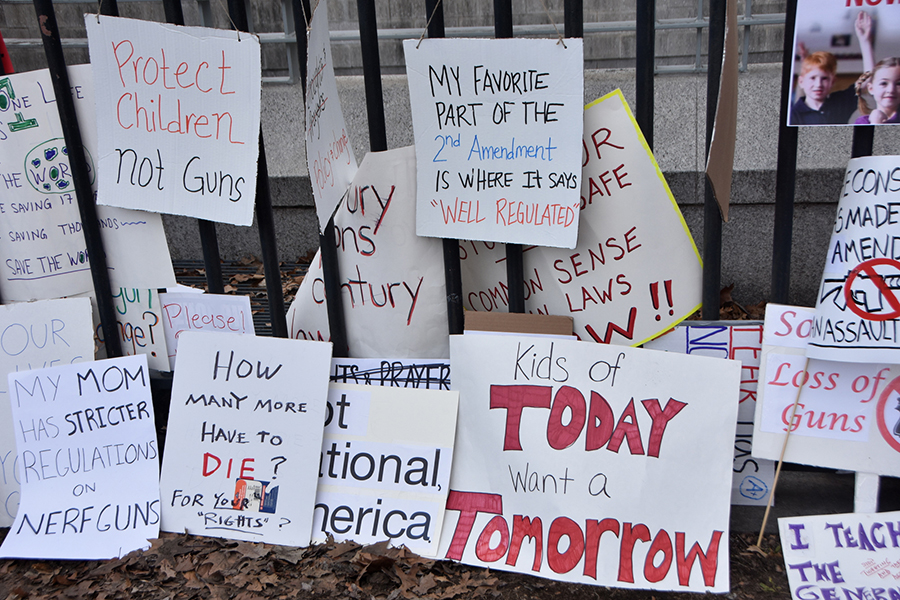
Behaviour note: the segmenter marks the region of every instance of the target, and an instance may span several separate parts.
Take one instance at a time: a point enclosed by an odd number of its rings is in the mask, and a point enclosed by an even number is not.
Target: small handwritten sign
[[[161,371],[171,371],[169,355],[167,348],[162,316],[162,308],[159,294],[153,289],[120,288],[112,296],[116,315],[118,335],[123,352],[127,355],[146,354],[149,368]],[[102,327],[98,322],[95,327],[95,336],[101,346],[97,353],[105,356],[105,343]]]
[[[99,130],[99,204],[181,215],[247,226],[252,222],[256,183],[260,113],[261,71],[259,40],[251,34],[87,14],[85,18],[92,67],[98,91],[96,101]]]
[[[202,294],[191,292],[169,292],[158,295],[161,308],[161,316],[170,367],[174,371],[180,335],[186,331],[203,331],[221,333],[234,333],[255,335],[254,325],[249,297],[224,295]]]
[[[317,475],[326,409],[331,344],[228,334],[184,332],[180,343],[178,368],[175,372],[160,488],[162,501],[162,530],[305,547],[310,539]]]
[[[11,373],[8,379],[22,490],[21,501],[16,518],[0,550],[3,557],[88,560],[121,557],[131,551],[149,546],[148,540],[158,537],[160,520],[159,459],[149,375],[145,355],[127,357]]]
[[[331,384],[319,470],[319,479],[312,536],[314,541],[325,541],[328,534],[339,540],[351,539],[364,544],[388,539],[395,545],[402,545],[423,556],[436,556],[449,484],[459,392],[388,388],[375,385]]]
[[[450,365],[448,359],[367,359],[333,358],[330,380],[334,383],[346,383],[370,385],[396,388],[446,390],[450,390]]]
[[[583,44],[581,39],[554,40],[544,39],[430,39],[404,41],[417,160],[417,234],[427,236],[521,243],[574,248],[578,235],[583,86]]]

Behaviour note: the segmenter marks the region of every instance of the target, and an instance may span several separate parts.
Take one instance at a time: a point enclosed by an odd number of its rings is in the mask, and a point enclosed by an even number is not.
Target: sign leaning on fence
[[[404,41],[417,160],[417,233],[424,236],[522,243],[574,248],[578,235],[583,86],[583,44],[581,39],[554,40],[534,39],[428,39]]]
[[[8,378],[23,492],[16,519],[0,549],[0,556],[15,558],[96,560],[120,557],[131,551],[149,546],[148,539],[158,538],[160,518],[159,460],[149,374],[145,355],[141,355],[12,373]]]
[[[738,395],[741,365],[734,361],[581,342],[512,335],[451,336],[452,387],[461,393],[453,469],[439,556],[471,564],[593,585],[665,590],[726,592],[728,588],[728,542],[730,479],[737,403],[721,401]]]
[[[0,253],[4,256],[0,290],[5,301],[23,301],[71,296],[91,290],[90,257],[87,251],[69,161],[70,150],[65,143],[49,70],[0,77],[0,102],[7,102],[7,107],[0,117],[0,220]],[[108,260],[109,276],[113,286],[161,287],[174,285],[175,279],[160,215],[98,206],[98,223]],[[74,105],[82,133],[83,151],[92,187],[97,190],[97,147],[93,84],[89,64],[68,67]]]
[[[0,527],[10,527],[15,517],[20,495],[19,476],[16,470],[19,460],[16,450],[15,431],[7,386],[7,376],[11,373],[92,360],[94,348],[91,333],[91,306],[88,298],[74,298],[28,303],[16,303],[0,306],[0,476]]]
[[[900,156],[873,156],[849,160],[826,259],[806,355],[813,358],[837,361],[872,363],[900,363],[900,248]]]
[[[777,519],[787,574],[793,599],[806,600],[825,598],[894,599],[900,596],[900,511],[870,514],[850,514],[785,517]]]
[[[325,343],[186,331],[180,338],[178,363],[173,384],[162,473],[159,485],[162,502],[162,529],[166,531],[297,546],[309,544],[326,406],[331,344]]]
[[[900,365],[839,362],[809,358],[804,355],[817,318],[811,308],[767,304],[762,357],[759,376],[760,383],[753,435],[753,457],[779,460],[787,430],[792,435],[784,454],[785,461],[829,468],[843,469],[889,476],[900,476],[900,417],[897,410],[900,405]],[[798,408],[792,419],[795,401]]]
[[[314,195],[320,232],[324,229],[341,199],[351,184],[358,167],[346,127],[337,90],[332,58],[326,2],[318,2],[314,7],[312,20],[309,26],[307,46],[307,74],[305,107],[306,115],[306,145],[307,163]]]
[[[86,14],[85,20],[97,93],[96,106],[99,130],[99,204],[181,215],[246,226],[252,223],[256,183],[260,113],[261,71],[259,40],[251,34]]]

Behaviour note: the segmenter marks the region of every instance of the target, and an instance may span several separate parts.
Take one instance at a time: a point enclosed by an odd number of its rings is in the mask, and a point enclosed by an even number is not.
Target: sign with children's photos
[[[179,344],[178,367],[175,371],[160,485],[162,504],[162,529],[166,531],[296,546],[309,545],[318,468],[325,419],[331,344],[223,333],[183,332]]]
[[[836,361],[870,363],[900,363],[900,247],[900,156],[871,156],[849,160],[829,245],[806,352],[807,357]]]

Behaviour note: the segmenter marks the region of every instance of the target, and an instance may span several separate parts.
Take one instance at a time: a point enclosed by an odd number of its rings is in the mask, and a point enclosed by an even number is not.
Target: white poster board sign
[[[394,545],[403,545],[421,556],[435,557],[437,553],[449,483],[459,396],[458,392],[388,388],[374,385],[331,384],[320,463],[312,539],[316,542],[324,542],[329,534],[337,540],[351,539],[364,545],[388,539]]]
[[[306,147],[307,163],[315,201],[320,233],[324,229],[341,199],[351,184],[358,167],[346,127],[338,94],[332,58],[327,9],[327,2],[315,3],[307,37],[307,74],[305,107],[306,119]]]
[[[0,549],[0,555],[11,558],[94,560],[121,557],[133,550],[149,547],[148,539],[158,538],[160,517],[158,450],[148,369],[144,355],[10,373],[8,380],[17,451],[20,458],[18,470],[22,485],[20,505],[15,520]]]
[[[897,337],[900,320],[900,252],[894,248],[900,233],[900,187],[892,184],[894,174],[900,164],[900,156],[873,156],[853,159],[849,161],[826,260],[816,307],[816,313],[806,353],[810,358],[869,363],[900,363],[900,342]]]
[[[331,344],[225,334],[186,332],[180,342],[179,364],[174,377],[164,459],[160,485],[162,504],[162,529],[166,531],[306,547],[309,543],[318,467],[325,419]]]
[[[112,296],[117,323],[117,331],[121,347],[125,355],[146,354],[149,368],[161,371],[171,371],[163,322],[160,296],[155,289],[120,288]],[[95,327],[95,334],[101,346],[101,351],[105,356],[105,343],[102,325],[98,323]]]
[[[852,598],[871,599],[894,598],[900,596],[900,550],[898,546],[898,526],[900,511],[870,514],[855,513],[849,514],[784,517],[778,519],[781,546],[793,600],[804,600],[812,598]]]
[[[0,291],[4,301],[25,301],[75,295],[92,289],[90,258],[87,251],[68,157],[70,150],[65,143],[50,75],[47,69],[0,77],[0,140],[0,227],[0,253],[3,257]],[[160,215],[98,206],[98,222],[113,286],[164,287],[176,283]],[[97,191],[98,157],[93,84],[89,65],[68,66],[73,99],[84,146],[84,152],[93,190]]]
[[[574,248],[578,235],[580,170],[583,93],[583,43],[581,39],[554,40],[550,39],[428,39],[404,41],[418,171],[416,230],[418,235]]]
[[[663,590],[728,592],[728,551],[729,503],[736,402],[722,402],[722,396],[733,398],[739,389],[740,365],[734,361],[573,341],[511,335],[451,336],[452,387],[461,393],[451,485],[439,556],[475,565],[594,585]]]
[[[99,132],[99,204],[188,216],[238,225],[251,225],[253,215],[259,145],[261,74],[259,40],[252,34],[87,14],[85,20],[97,93],[96,98]]]
[[[90,301],[86,298],[79,298],[8,304],[0,306],[0,477],[0,527],[10,527],[15,517],[20,495],[20,481],[16,471],[19,460],[16,451],[15,432],[7,385],[7,374],[59,365],[93,360],[94,348],[91,333],[92,326]]]
[[[639,345],[667,330],[699,309],[702,271],[699,255],[678,207],[620,91],[616,90],[588,106],[584,113],[583,163],[581,190],[581,217],[578,244],[574,251],[540,247],[524,248],[525,303],[527,311],[573,317],[575,333],[581,340],[622,345]],[[508,297],[504,246],[491,243],[467,241],[460,243],[465,308],[473,311],[507,311]]]
[[[731,503],[735,505],[767,505],[770,493],[774,484],[775,462],[752,457],[753,422],[756,408],[759,370],[763,338],[763,323],[758,321],[729,321],[698,323],[689,321],[681,324],[669,333],[644,344],[644,348],[737,360],[741,362],[741,379],[738,400],[738,415],[735,435]]]
[[[760,383],[753,437],[753,456],[775,460],[779,458],[788,427],[792,432],[784,457],[785,461],[829,468],[842,469],[900,477],[900,433],[897,409],[900,403],[900,365],[848,363],[806,358],[807,344],[816,325],[816,312],[810,308],[767,304],[760,371]],[[794,402],[798,401],[796,415],[791,419]]]
[[[355,177],[346,201],[342,202],[334,218],[341,286],[349,350],[352,357],[376,358],[387,357],[445,357],[449,355],[448,343],[446,290],[441,240],[416,236],[414,224],[416,172],[414,147],[406,147],[385,152],[371,152],[366,155]],[[287,314],[291,338],[329,339],[321,260],[316,256]]]
[[[415,389],[450,390],[450,365],[448,359],[368,359],[332,358],[330,382],[335,383],[370,385],[384,387]]]
[[[159,295],[162,323],[170,368],[174,371],[179,338],[184,331],[203,331],[219,333],[231,333],[255,335],[255,331],[249,297],[214,294],[200,294],[193,292],[168,292]]]

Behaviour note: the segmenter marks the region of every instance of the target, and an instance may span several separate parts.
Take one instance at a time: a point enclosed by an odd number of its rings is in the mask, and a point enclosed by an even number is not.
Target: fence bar
[[[100,0],[99,5],[99,11],[101,15],[108,16],[119,17],[118,5],[116,0]]]
[[[852,142],[851,157],[854,158],[866,156],[871,156],[873,151],[874,135],[875,126],[871,125],[858,125],[854,127]]]
[[[12,74],[12,68],[10,73],[7,73],[6,64],[6,52],[5,45],[3,42],[2,34],[0,34],[0,76],[4,76],[8,74]],[[2,297],[2,293],[0,293],[0,304],[4,303],[3,302]]]
[[[635,114],[636,120],[651,150],[653,149],[654,117],[655,26],[656,6],[655,0],[637,0],[636,29],[636,107]]]
[[[462,298],[463,297],[459,248],[459,240],[454,238],[443,238],[443,256],[448,316],[448,330],[451,335],[462,334],[464,330],[464,312]],[[445,28],[443,6],[438,0],[425,0],[428,38],[445,38]]]
[[[702,314],[703,320],[719,320],[721,277],[722,227],[720,211],[708,179],[704,177],[705,190],[704,227]],[[723,57],[726,11],[726,0],[710,0],[710,17],[707,89],[706,155],[708,157],[716,115]]]
[[[378,43],[377,25],[374,0],[357,0],[360,38],[366,97],[370,144],[371,151],[387,151],[386,131]]]
[[[107,354],[112,359],[123,355],[112,297],[107,261],[100,232],[97,213],[83,149],[84,147],[71,94],[71,88],[61,44],[56,17],[52,0],[33,0],[56,99],[56,102],[67,148],[72,149],[68,156],[88,254],[95,295],[103,331]]]
[[[789,299],[791,257],[798,135],[798,128],[786,126],[790,101],[791,76],[794,59],[793,41],[796,19],[797,0],[787,0],[784,40],[778,150],[777,159],[771,288],[771,302],[788,305]]]
[[[524,270],[523,249],[521,244],[506,243],[506,261],[507,279],[508,309],[510,313],[525,313],[524,286]],[[511,0],[494,0],[495,38],[513,38],[513,20]]]
[[[277,249],[272,206],[270,194],[266,158],[262,131],[260,130],[258,139],[259,151],[255,207],[257,223],[262,252],[262,259],[265,275],[273,336],[284,338],[288,337],[280,270],[277,254]],[[235,28],[241,31],[249,31],[249,25],[245,3],[241,0],[228,0],[229,15]]]

